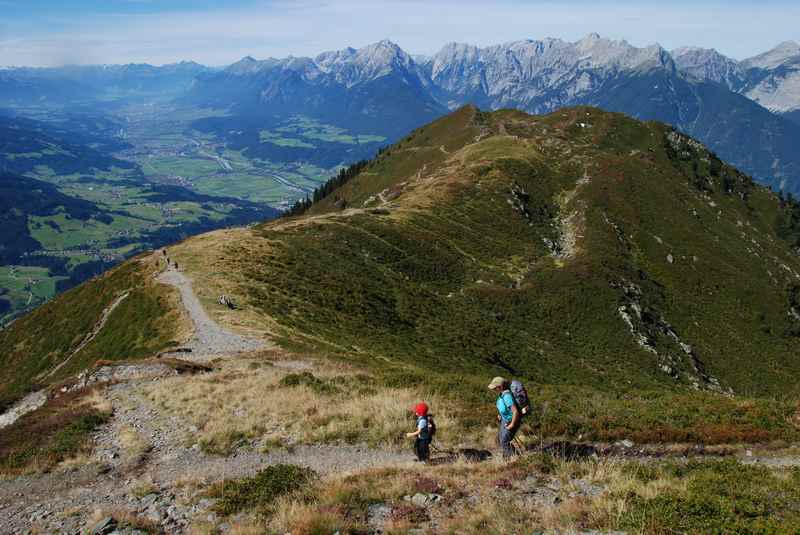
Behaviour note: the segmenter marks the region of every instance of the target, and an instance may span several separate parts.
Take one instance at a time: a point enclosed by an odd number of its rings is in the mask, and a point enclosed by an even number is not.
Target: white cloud
[[[414,53],[432,53],[450,40],[486,45],[523,38],[559,37],[574,40],[595,31],[612,38],[623,38],[642,46],[658,41],[668,49],[686,44],[711,47],[738,58],[753,55],[795,35],[800,24],[800,5],[695,3],[690,7],[682,2],[639,5],[602,0],[594,3],[518,1],[487,2],[446,0],[437,1],[399,0],[284,1],[261,3],[249,9],[222,9],[200,12],[92,17],[76,15],[73,19],[49,21],[54,30],[47,32],[6,27],[0,34],[0,64],[54,65],[66,63],[91,63],[148,62],[157,64],[189,59],[209,64],[227,64],[249,54],[258,57],[316,54],[324,50],[367,44],[387,37]]]

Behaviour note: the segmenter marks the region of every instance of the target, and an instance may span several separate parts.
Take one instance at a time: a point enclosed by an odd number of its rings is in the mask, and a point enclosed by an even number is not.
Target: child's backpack
[[[432,415],[428,414],[430,415],[427,415],[428,427],[428,435],[429,439],[433,439],[436,433],[437,428],[434,420]]]
[[[522,383],[518,380],[513,380],[510,384],[509,390],[510,390],[515,401],[522,415],[526,415],[531,412],[531,403],[527,392]]]

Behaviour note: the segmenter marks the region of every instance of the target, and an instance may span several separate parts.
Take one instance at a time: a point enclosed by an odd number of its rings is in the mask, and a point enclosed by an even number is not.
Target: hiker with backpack
[[[434,436],[436,427],[432,417],[429,413],[429,409],[426,403],[422,402],[416,405],[414,411],[417,419],[415,431],[407,433],[406,436],[410,438],[415,438],[414,451],[419,462],[427,462],[430,455],[430,445]]]
[[[499,426],[498,440],[502,449],[504,458],[514,457],[517,453],[512,443],[520,427],[524,413],[529,412],[530,404],[526,391],[519,381],[514,381],[510,384],[504,377],[495,377],[488,386],[489,389],[495,391],[498,395],[496,402]]]

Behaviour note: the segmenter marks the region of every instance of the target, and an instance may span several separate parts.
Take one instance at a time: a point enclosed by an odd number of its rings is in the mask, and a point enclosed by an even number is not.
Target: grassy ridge
[[[517,375],[542,384],[588,387],[607,392],[685,388],[694,385],[756,395],[797,395],[798,386],[792,379],[800,370],[789,291],[800,274],[799,258],[774,231],[782,209],[777,197],[718,159],[700,145],[660,124],[644,123],[589,108],[577,108],[538,118],[510,110],[486,114],[467,107],[417,132],[382,154],[357,177],[309,210],[310,217],[259,226],[250,237],[206,252],[218,256],[215,271],[230,273],[250,311],[282,327],[288,340],[389,369],[451,372],[457,385],[460,376]],[[349,210],[338,211],[332,198],[346,199]],[[385,203],[375,196],[393,191]]]
[[[33,388],[56,382],[91,366],[97,359],[118,360],[149,356],[173,344],[180,318],[174,306],[175,299],[174,290],[154,282],[151,275],[156,267],[151,258],[141,258],[130,261],[83,285],[65,293],[0,332],[0,366],[14,372],[5,374],[0,379],[0,402],[7,403]],[[104,310],[125,293],[130,293],[111,314],[105,326],[92,341],[70,359],[68,364],[52,375],[48,373],[70,356],[101,319]]]
[[[584,107],[538,118],[507,110],[486,115],[466,107],[388,150],[338,192],[350,207],[341,211],[324,199],[305,217],[201,236],[170,248],[170,254],[190,274],[204,303],[223,293],[240,305],[236,311],[208,310],[219,321],[270,334],[289,348],[349,361],[368,369],[384,387],[424,391],[459,402],[448,408],[468,432],[479,430],[491,415],[485,385],[488,377],[499,374],[525,378],[539,403],[551,407],[537,424],[542,432],[602,440],[744,442],[796,438],[797,381],[788,380],[798,372],[796,325],[791,312],[800,266],[796,255],[774,229],[786,223],[785,205],[691,140],[659,124],[646,124]],[[155,266],[131,262],[0,332],[0,342],[14,350],[2,363],[22,371],[0,384],[7,399],[20,394],[75,347],[114,298],[132,289],[101,334],[60,373],[74,373],[97,360],[138,357],[168,345],[176,331],[168,297],[145,274]],[[732,399],[714,391],[731,389],[740,397]],[[415,169],[413,153],[423,155]]]
[[[394,186],[424,167],[432,171],[443,163],[449,151],[458,149],[480,133],[480,129],[475,120],[479,115],[478,110],[471,106],[465,106],[457,111],[438,120],[425,127],[414,130],[410,135],[394,145],[379,158],[357,178],[349,182],[332,196],[323,200],[309,212],[313,214],[333,210],[336,198],[345,198],[350,206],[358,206],[372,196],[387,188]]]

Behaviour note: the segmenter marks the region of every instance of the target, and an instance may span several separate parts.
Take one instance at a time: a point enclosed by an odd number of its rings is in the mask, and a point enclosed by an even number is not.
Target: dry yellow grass
[[[265,532],[301,534],[369,531],[377,526],[368,526],[366,512],[369,504],[387,505],[392,512],[379,527],[386,533],[405,533],[414,528],[423,528],[426,533],[466,534],[471,533],[522,533],[540,530],[549,533],[569,533],[590,530],[613,530],[618,528],[632,501],[637,497],[650,498],[660,495],[681,492],[685,483],[666,474],[645,482],[635,474],[637,464],[614,459],[590,459],[579,461],[548,461],[546,457],[534,456],[508,462],[498,459],[478,464],[461,461],[446,465],[375,469],[349,474],[334,474],[321,479],[298,494],[283,496],[276,501],[269,517],[246,522],[246,518],[238,518],[247,529],[261,529]],[[437,503],[419,509],[403,498],[418,492],[440,492],[444,498]],[[530,488],[553,488],[557,498],[552,505],[532,500]],[[587,484],[600,486],[600,491],[589,493],[579,490]],[[500,488],[500,482],[506,482],[514,488]]]
[[[158,493],[159,489],[155,484],[151,476],[145,476],[131,482],[128,487],[129,489],[129,493],[133,496],[140,499],[150,494]]]
[[[363,517],[356,512],[367,503],[379,503],[390,504],[395,512],[383,527],[385,533],[407,533],[409,529],[420,527],[418,515],[435,520],[438,526],[434,533],[514,533],[521,525],[529,529],[540,524],[538,511],[509,499],[504,494],[493,491],[492,480],[504,475],[511,465],[501,460],[478,464],[461,461],[446,466],[384,469],[370,470],[356,474],[332,476],[320,481],[313,490],[313,500],[309,501],[307,497],[289,496],[277,501],[275,512],[270,521],[270,532],[299,534],[345,532],[364,528]],[[445,501],[423,511],[406,502],[402,497],[420,492],[431,492],[423,487],[427,485],[441,485],[446,496],[460,495],[473,497],[466,503]]]
[[[235,332],[246,335],[269,339],[277,332],[277,323],[243,304],[244,299],[237,295],[238,289],[246,282],[244,274],[231,263],[237,253],[230,252],[228,245],[235,243],[238,251],[248,251],[248,254],[264,254],[268,251],[269,243],[254,236],[251,229],[237,228],[219,230],[197,236],[168,248],[168,256],[172,262],[177,262],[180,270],[186,274],[192,281],[193,290],[209,315],[219,324]],[[233,311],[217,304],[218,297],[223,294],[231,297],[238,306],[237,310]]]
[[[94,460],[91,454],[86,452],[81,452],[66,459],[57,465],[57,471],[64,472],[70,472],[74,470],[91,464]],[[43,466],[35,465],[32,469],[35,471],[41,471],[46,468]]]
[[[136,430],[126,424],[120,430],[118,434],[118,439],[122,449],[123,458],[126,465],[134,465],[140,462],[150,449],[150,443],[140,434]]]
[[[93,389],[88,396],[87,395],[81,403],[91,406],[100,412],[107,413],[112,412],[113,408],[111,402],[108,400],[100,389]]]
[[[94,510],[87,523],[90,527],[106,517],[111,517],[118,523],[118,527],[125,528],[131,528],[141,530],[147,533],[161,533],[159,526],[155,523],[137,515],[135,511],[121,508],[99,508]]]
[[[269,445],[291,445],[297,443],[363,442],[388,447],[408,443],[403,434],[413,429],[412,406],[423,399],[432,407],[443,440],[461,441],[470,439],[462,434],[458,423],[445,413],[446,401],[437,396],[407,388],[372,388],[369,379],[344,365],[328,362],[314,364],[313,376],[338,391],[320,390],[306,384],[287,386],[281,384],[282,379],[296,372],[278,363],[256,358],[222,361],[218,370],[202,376],[188,377],[179,376],[144,386],[144,393],[153,403],[170,413],[184,418],[199,430],[188,439],[201,443],[209,451],[224,453],[243,439],[260,439]]]

